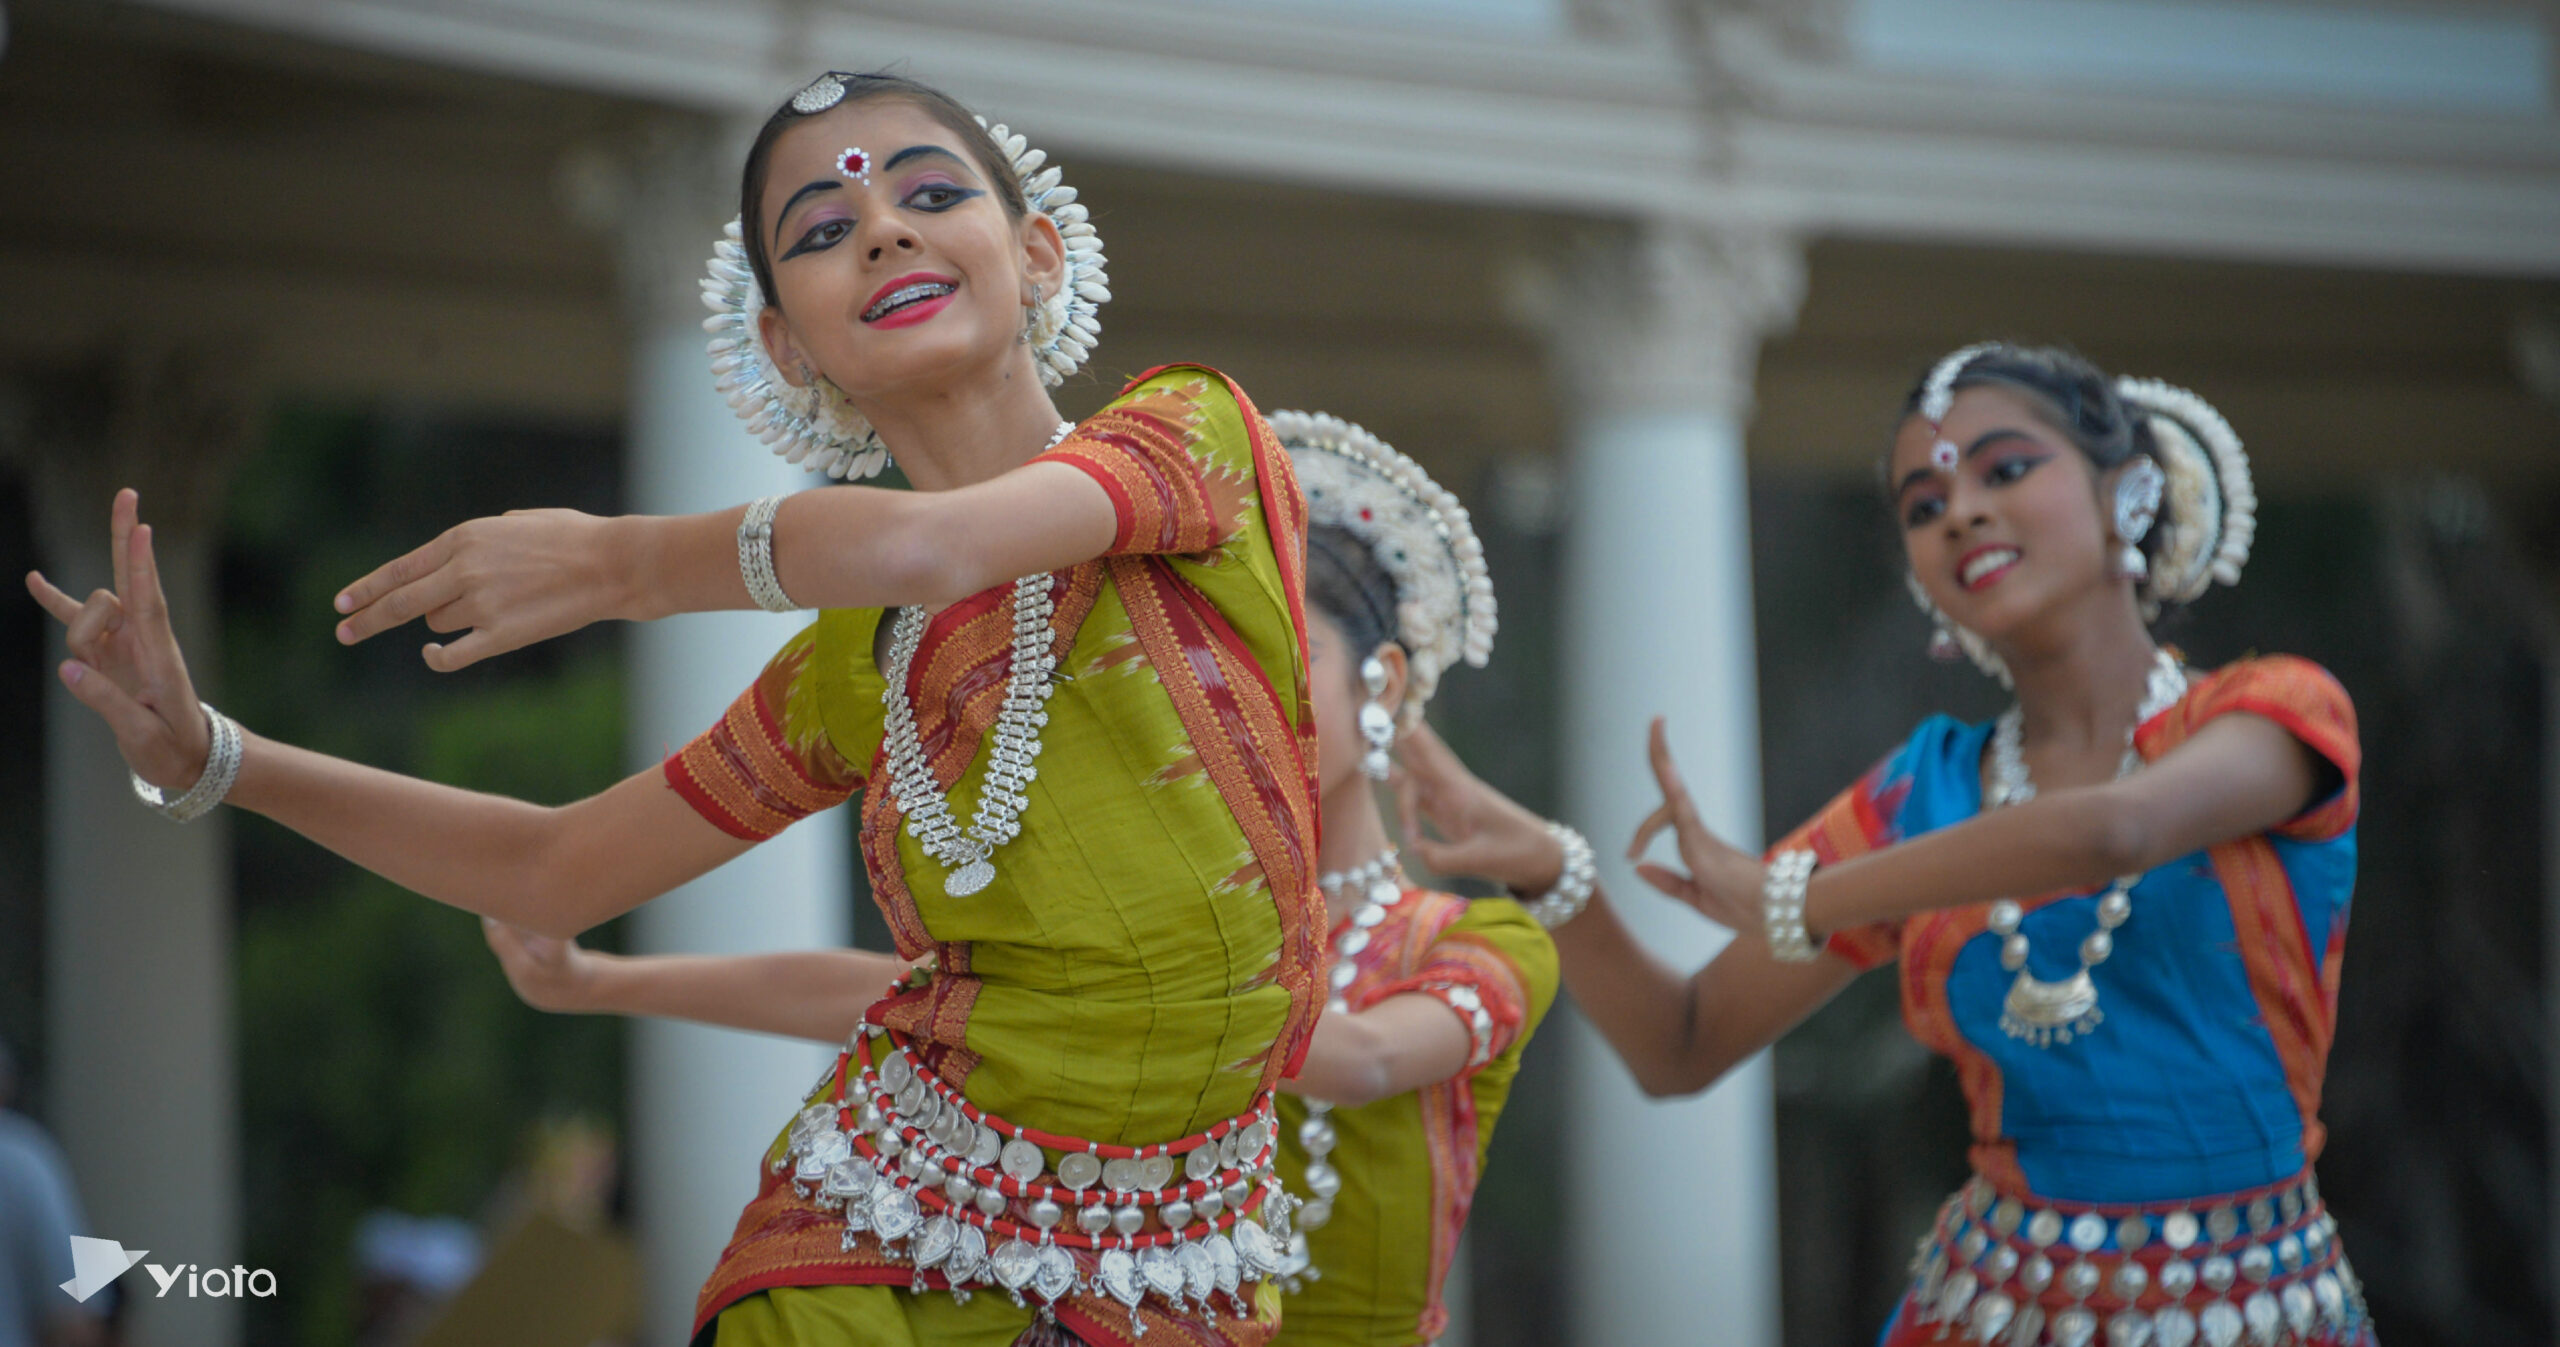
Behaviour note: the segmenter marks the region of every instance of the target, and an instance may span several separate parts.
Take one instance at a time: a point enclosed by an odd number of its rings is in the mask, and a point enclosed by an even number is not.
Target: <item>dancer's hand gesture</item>
[[[596,956],[582,948],[575,940],[558,938],[527,931],[498,920],[483,917],[484,935],[513,990],[525,1004],[544,1011],[575,1012],[589,1009]]]
[[[117,493],[110,513],[114,588],[94,591],[84,603],[69,596],[37,572],[29,572],[24,583],[35,600],[65,626],[71,658],[56,670],[71,694],[107,722],[129,767],[146,781],[172,795],[189,789],[203,775],[210,748],[210,731],[171,627],[148,526],[138,522],[138,493],[128,488]]]
[[[1402,766],[1396,785],[1406,850],[1438,874],[1479,876],[1523,893],[1541,893],[1554,886],[1562,870],[1563,854],[1541,818],[1476,777],[1426,724],[1399,735],[1398,755]],[[1439,835],[1435,838],[1424,831],[1424,824]]]
[[[630,568],[614,520],[565,509],[535,509],[466,521],[355,581],[337,596],[339,641],[350,645],[419,617],[436,633],[468,632],[453,643],[428,643],[421,649],[427,665],[440,672],[453,672],[490,656],[534,644],[625,613],[630,609]]]
[[[1638,827],[1626,853],[1638,875],[1653,887],[1692,906],[1708,918],[1737,931],[1758,931],[1764,868],[1758,858],[1715,837],[1699,817],[1668,746],[1664,719],[1656,716],[1649,727],[1649,758],[1664,800]],[[1650,844],[1665,826],[1673,829],[1678,851],[1687,873],[1642,858]]]

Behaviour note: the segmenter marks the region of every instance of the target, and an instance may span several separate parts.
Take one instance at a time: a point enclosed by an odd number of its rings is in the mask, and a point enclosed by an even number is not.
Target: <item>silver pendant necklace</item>
[[[1057,660],[1051,651],[1052,575],[1046,572],[1019,578],[1013,586],[1014,628],[1005,699],[995,724],[975,817],[964,830],[951,814],[946,795],[925,761],[907,684],[929,618],[920,606],[903,607],[894,621],[884,678],[884,743],[893,799],[926,854],[946,867],[945,893],[962,898],[984,890],[994,879],[993,852],[1021,833],[1020,815],[1029,802],[1025,790],[1035,776]],[[1052,448],[1074,430],[1073,422],[1060,422],[1047,445]]]
[[[2001,964],[2016,975],[2004,999],[2000,1027],[2007,1035],[2041,1048],[2067,1043],[2094,1030],[2104,1019],[2091,971],[2113,954],[2113,932],[2131,917],[2130,892],[2142,876],[2118,876],[2097,904],[2097,928],[2080,943],[2078,970],[2058,982],[2038,978],[2027,968],[2029,942],[2020,930],[2025,910],[2015,899],[2000,899],[1991,905],[1987,927],[2002,938]],[[2025,803],[2037,793],[2023,756],[2023,711],[2014,705],[1997,721],[1992,742],[1992,779],[1985,809]],[[2178,660],[2166,650],[2157,652],[2133,726],[2126,731],[2126,747],[2117,772],[2119,781],[2143,765],[2133,740],[2139,727],[2178,702],[2187,689],[2187,677]]]

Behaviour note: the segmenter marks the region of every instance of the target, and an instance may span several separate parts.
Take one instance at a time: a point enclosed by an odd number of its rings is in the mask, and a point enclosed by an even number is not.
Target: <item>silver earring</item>
[[[1388,670],[1381,659],[1371,655],[1361,666],[1361,676],[1369,697],[1359,711],[1359,729],[1366,747],[1361,763],[1361,772],[1369,780],[1382,782],[1390,778],[1392,767],[1390,754],[1395,740],[1395,719],[1393,713],[1380,701],[1388,682]]]
[[[2147,456],[2132,459],[2116,483],[2113,505],[2115,533],[2122,544],[2116,559],[2116,569],[2122,577],[2139,582],[2148,577],[2148,565],[2139,545],[2155,524],[2165,491],[2165,478],[2157,464]]]
[[[1934,626],[1926,647],[1929,658],[1938,663],[1952,663],[1961,658],[1963,653],[1954,633],[1942,623]]]
[[[1018,344],[1028,345],[1032,341],[1039,319],[1044,299],[1042,286],[1036,281],[1031,284],[1033,303],[1026,308],[1023,324],[1018,336]]]

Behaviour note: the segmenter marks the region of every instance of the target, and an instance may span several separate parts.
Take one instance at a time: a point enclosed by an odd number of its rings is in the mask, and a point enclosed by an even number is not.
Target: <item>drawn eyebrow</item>
[[[783,223],[802,200],[813,193],[828,190],[838,190],[840,185],[832,181],[818,180],[808,183],[796,191],[776,216],[773,229],[774,243],[778,246]]]
[[[909,160],[922,156],[939,156],[965,165],[958,155],[941,146],[932,144],[921,144],[908,147],[891,156],[883,166],[882,172],[893,170]]]

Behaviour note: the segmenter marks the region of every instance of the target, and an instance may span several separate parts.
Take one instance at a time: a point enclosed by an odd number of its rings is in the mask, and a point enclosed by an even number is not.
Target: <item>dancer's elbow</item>
[[[2153,826],[2137,805],[2119,798],[2112,791],[2093,792],[2087,804],[2088,814],[2077,831],[2086,850],[2088,867],[2094,877],[2107,878],[2139,872],[2149,866],[2155,841]]]

